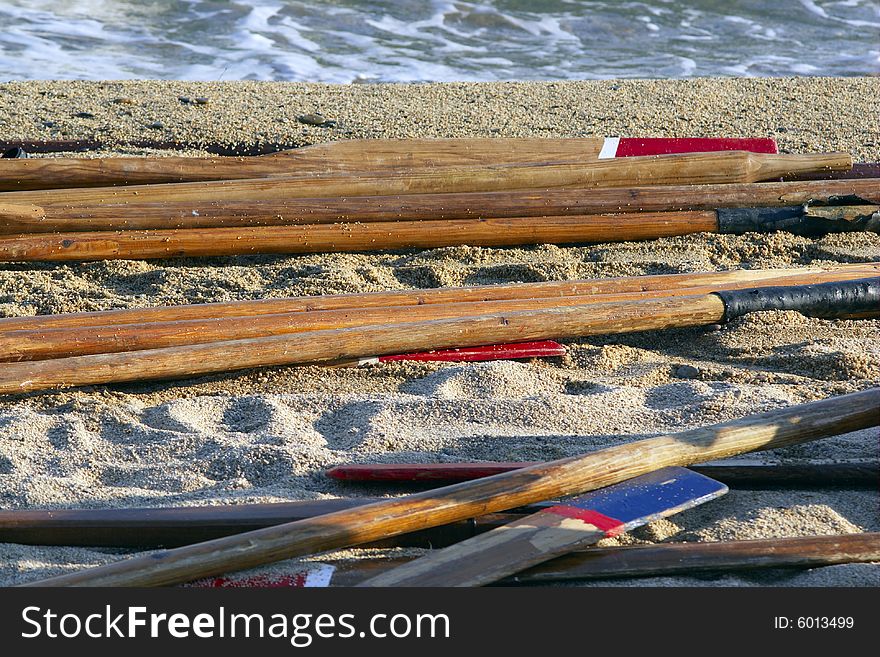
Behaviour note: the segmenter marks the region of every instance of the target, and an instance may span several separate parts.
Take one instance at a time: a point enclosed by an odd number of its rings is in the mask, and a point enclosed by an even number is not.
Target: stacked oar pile
[[[853,164],[848,154],[779,155],[771,140],[661,140],[646,151],[667,154],[600,158],[602,140],[490,140],[354,141],[253,158],[128,158],[87,160],[9,159],[0,168],[0,188],[15,190],[0,194],[0,261],[128,259],[268,253],[304,253],[440,247],[455,245],[491,246],[636,240],[706,231],[730,233],[787,230],[809,235],[874,227],[879,196],[875,178],[755,184],[785,177],[849,172]],[[697,153],[677,152],[682,150],[744,147],[765,152],[726,150]]]
[[[358,142],[248,159],[12,160],[4,175],[6,190],[0,196],[0,261],[73,260],[372,250],[469,245],[495,246],[644,239],[706,231],[736,233],[785,230],[808,236],[878,228],[880,191],[877,179],[773,180],[848,171],[852,163],[846,154],[782,156],[770,144],[716,143],[717,152],[679,153],[674,150],[706,150],[706,144],[668,144],[652,156],[612,157],[594,140],[498,140]],[[0,393],[30,392],[62,387],[186,377],[258,367],[312,363],[346,364],[401,357],[444,359],[561,353],[562,347],[535,341],[723,323],[755,311],[782,309],[817,317],[854,319],[880,316],[880,264],[790,269],[755,270],[308,297],[0,319]],[[408,542],[453,543],[449,549],[371,578],[369,585],[487,584],[654,519],[712,500],[727,488],[681,466],[760,449],[775,448],[877,425],[878,391],[870,391],[544,464],[521,464],[490,477],[372,505],[335,509],[261,507],[160,513],[142,509],[104,515],[20,513],[0,514],[0,539],[28,542],[147,546],[181,542],[180,526],[189,527],[189,541],[214,540],[49,581],[55,584],[171,584],[300,555],[394,538],[415,530],[459,524]],[[680,554],[712,567],[740,567],[768,549],[788,557],[759,565],[830,563],[878,558],[878,536],[768,546],[740,545],[722,549],[678,548]],[[593,551],[559,569],[559,563],[525,575],[535,582],[608,572],[610,561],[624,559],[618,573],[654,572],[680,555],[624,556]],[[483,519],[465,527],[489,532],[458,544],[465,519],[577,494],[563,503]],[[118,529],[133,523],[154,530],[136,540]],[[289,576],[289,582],[308,580],[308,573]]]

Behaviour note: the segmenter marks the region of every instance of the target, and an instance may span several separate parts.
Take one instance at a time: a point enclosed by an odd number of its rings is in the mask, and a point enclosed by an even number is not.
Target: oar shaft
[[[461,318],[330,330],[137,351],[5,364],[0,370],[0,393],[26,392],[57,387],[188,377],[255,367],[353,360],[358,358],[425,350],[631,331],[717,323],[724,314],[724,304],[715,294],[701,296],[554,308]]]
[[[146,259],[230,255],[350,252],[471,245],[476,246],[509,246],[548,243],[570,243],[649,239],[703,232],[717,232],[718,224],[715,211],[681,213],[649,213],[619,217],[615,215],[570,216],[531,218],[440,220],[432,222],[413,221],[258,227],[130,231],[109,231],[22,235],[0,238],[0,261],[80,261],[110,259]]]
[[[236,504],[220,506],[163,508],[56,510],[0,510],[0,542],[39,545],[143,548],[175,547],[295,521],[376,502],[378,498],[356,498],[267,504]],[[490,514],[392,538],[374,543],[370,547],[435,547],[452,544],[515,520],[527,512],[535,512],[543,507],[531,506],[511,513]]]
[[[390,196],[329,197],[276,200],[155,202],[145,203],[134,200],[125,203],[77,207],[53,206],[44,208],[33,205],[0,205],[0,234],[28,233],[223,227],[228,226],[287,225],[321,223],[456,219],[500,217],[576,215],[624,212],[651,212],[713,210],[717,208],[800,205],[809,201],[838,201],[842,198],[880,204],[880,184],[879,180],[704,185],[579,189],[514,190],[501,192],[397,195]]]
[[[53,206],[89,206],[131,202],[248,200],[253,199],[276,200],[308,197],[470,192],[571,187],[625,187],[645,185],[671,185],[712,184],[769,180],[797,172],[845,170],[852,168],[852,158],[846,153],[799,155],[754,154],[743,151],[622,158],[575,164],[517,165],[423,168],[385,172],[347,172],[343,174],[284,176],[233,181],[223,181],[5,193],[0,199],[0,203],[30,204],[46,208]]]
[[[595,548],[560,557],[507,579],[503,583],[542,583],[603,578],[671,575],[710,571],[750,570],[759,568],[814,567],[857,562],[880,561],[880,532],[832,536],[817,536],[718,542],[665,544],[619,548]]]
[[[534,138],[462,138],[458,139],[401,139],[349,140],[315,145],[254,157],[216,157],[210,158],[176,157],[148,158],[139,157],[11,159],[0,163],[0,190],[6,191],[168,183],[244,179],[275,175],[355,170],[473,165],[509,163],[593,161],[600,153],[605,138],[538,139]]]
[[[476,286],[457,288],[439,288],[368,293],[286,298],[145,308],[18,317],[0,318],[0,333],[20,330],[132,324],[331,310],[372,308],[403,305],[414,306],[444,303],[551,297],[610,295],[638,293],[646,298],[669,296],[672,292],[705,286],[720,289],[729,286],[736,287],[783,278],[794,284],[861,278],[880,275],[880,264],[867,263],[823,268],[812,267],[792,269],[742,270],[620,277],[615,278]]]
[[[731,487],[780,488],[813,487],[880,488],[880,463],[863,463],[779,464],[705,465],[692,467],[694,471],[719,480]],[[439,485],[471,480],[507,472],[534,465],[539,462],[484,462],[462,463],[444,463],[353,464],[334,467],[325,473],[332,478],[352,482],[380,482],[388,484],[408,484]]]
[[[732,280],[712,284],[676,289],[610,294],[441,303],[296,312],[130,324],[61,328],[42,328],[4,331],[0,322],[0,361],[19,361],[161,348],[174,346],[381,324],[393,324],[453,318],[500,312],[512,312],[570,306],[705,294],[718,291],[754,287],[755,280]],[[861,278],[851,272],[847,278],[842,270],[810,273],[760,281],[763,286],[784,286]],[[874,272],[861,271],[861,277]]]
[[[144,556],[33,583],[42,586],[139,586],[172,584],[269,563],[277,560],[360,544],[398,534],[566,495],[576,494],[612,484],[670,465],[681,465],[727,457],[750,451],[778,448],[875,426],[880,422],[880,389],[875,389],[773,411],[707,427],[622,445],[509,473],[314,518]]]
[[[445,319],[316,331],[138,351],[80,356],[5,364],[0,371],[0,393],[28,392],[58,387],[186,377],[258,367],[355,360],[359,358],[426,350],[546,339],[706,325],[731,320],[750,312],[781,309],[799,311],[810,316],[834,318],[876,316],[880,311],[880,279],[861,279],[810,285],[723,290],[711,294],[560,307]]]

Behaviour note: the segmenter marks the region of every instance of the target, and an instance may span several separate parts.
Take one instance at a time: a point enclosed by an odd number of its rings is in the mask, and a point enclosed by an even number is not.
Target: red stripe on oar
[[[290,575],[269,576],[265,575],[242,578],[221,577],[199,580],[190,584],[191,587],[202,588],[301,588],[306,586],[307,572],[298,572]]]
[[[775,140],[768,138],[620,138],[615,157],[645,156],[682,153],[742,150],[757,153],[763,153],[774,154],[778,152]]]
[[[609,537],[617,535],[623,532],[624,523],[617,519],[602,514],[593,510],[579,508],[574,506],[564,505],[556,505],[539,512],[542,513],[551,513],[565,517],[577,519],[594,526],[605,533]]]
[[[468,362],[560,356],[566,353],[565,347],[557,342],[549,340],[509,344],[439,350],[379,357],[379,362],[408,361],[443,362]]]
[[[494,462],[482,464],[477,463],[419,464],[357,464],[337,466],[326,471],[326,475],[337,480],[354,481],[464,481],[488,476],[523,468],[526,464],[520,462]],[[532,462],[527,465],[534,465],[539,462]]]

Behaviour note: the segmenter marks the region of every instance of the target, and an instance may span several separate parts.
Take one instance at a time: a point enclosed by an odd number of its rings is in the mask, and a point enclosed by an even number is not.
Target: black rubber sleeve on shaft
[[[880,313],[880,278],[874,277],[865,279],[793,286],[765,287],[714,292],[723,300],[725,309],[722,321],[727,322],[752,312],[772,310],[790,310],[797,311],[807,316],[822,318],[838,318],[873,313]]]
[[[877,230],[878,218],[876,214],[868,214],[851,221],[836,220],[823,216],[819,216],[810,213],[811,203],[798,206],[775,207],[717,208],[718,232],[725,234],[743,234],[749,232],[765,233],[783,231],[805,237],[816,237],[831,233]],[[847,197],[846,201],[861,200],[856,197]]]

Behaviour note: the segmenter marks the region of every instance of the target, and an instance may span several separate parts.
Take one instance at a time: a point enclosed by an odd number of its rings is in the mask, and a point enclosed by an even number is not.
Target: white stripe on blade
[[[619,137],[609,137],[604,139],[603,145],[598,157],[598,159],[612,159],[616,157],[620,139]]]

